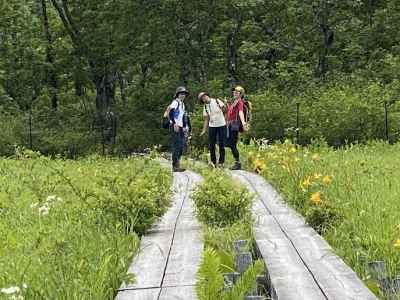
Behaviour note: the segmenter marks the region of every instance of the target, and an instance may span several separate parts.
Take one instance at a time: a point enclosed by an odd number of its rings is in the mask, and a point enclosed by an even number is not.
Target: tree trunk
[[[230,87],[232,87],[237,84],[238,81],[236,69],[237,54],[236,49],[235,36],[233,32],[231,32],[228,36],[227,40],[228,54],[228,80]]]
[[[117,78],[116,73],[109,72],[99,75],[94,75],[94,82],[96,89],[96,106],[97,112],[102,114],[109,111],[110,107],[114,105],[115,103],[116,80]]]
[[[328,60],[329,48],[333,45],[334,33],[330,28],[329,21],[330,8],[328,3],[322,2],[324,3],[320,3],[320,6],[313,6],[314,12],[314,16],[317,23],[320,29],[322,36],[323,41],[320,52],[319,57],[318,65],[316,69],[316,77],[324,77],[328,70]]]
[[[328,69],[328,59],[327,57],[329,53],[329,49],[333,42],[334,33],[331,31],[328,25],[324,24],[321,25],[321,30],[323,34],[323,38],[324,40],[322,49],[321,49],[319,61],[317,69],[317,75],[318,77],[322,77],[327,73]]]
[[[119,72],[118,73],[118,78],[120,90],[122,102],[124,107],[127,107],[127,103],[126,88],[126,80],[124,74],[123,75],[121,71]]]
[[[54,110],[57,110],[58,106],[58,96],[57,98],[58,83],[56,73],[54,69],[53,43],[53,40],[51,35],[49,22],[48,18],[46,0],[41,0],[42,17],[44,30],[46,37],[47,41],[46,52],[46,60],[49,65],[47,72],[47,76],[49,84],[51,88],[51,105]]]
[[[239,81],[237,71],[238,48],[237,42],[239,32],[240,32],[242,25],[242,19],[239,17],[238,21],[235,27],[228,35],[227,38],[227,58],[228,78],[228,82],[230,86],[231,87],[235,86],[238,82]]]

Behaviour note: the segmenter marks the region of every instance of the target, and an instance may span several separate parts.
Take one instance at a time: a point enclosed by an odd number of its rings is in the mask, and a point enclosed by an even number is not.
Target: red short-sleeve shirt
[[[243,112],[244,103],[243,100],[240,99],[236,105],[231,104],[231,105],[228,106],[228,122],[235,121],[233,120],[240,119],[238,115],[240,110],[241,111]]]

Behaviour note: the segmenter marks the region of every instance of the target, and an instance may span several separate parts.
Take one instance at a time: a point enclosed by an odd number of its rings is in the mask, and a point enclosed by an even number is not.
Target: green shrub
[[[195,212],[198,218],[207,225],[214,226],[225,226],[230,225],[240,220],[244,220],[250,218],[250,209],[253,197],[246,188],[226,175],[223,171],[215,170],[215,171],[206,173],[204,183],[198,187],[194,194]]]
[[[138,233],[141,234],[159,217],[165,212],[169,202],[170,180],[169,172],[165,169],[160,169],[158,165],[153,162],[147,161],[143,164],[136,163],[132,169],[122,174],[117,170],[111,174],[101,176],[98,184],[101,189],[94,193],[97,201],[93,202],[93,207],[107,215],[107,219],[116,220],[123,223]]]

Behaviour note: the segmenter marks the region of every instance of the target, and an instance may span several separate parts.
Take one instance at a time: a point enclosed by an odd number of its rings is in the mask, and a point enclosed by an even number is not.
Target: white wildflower
[[[12,300],[24,300],[24,297],[21,295],[14,295],[10,298],[8,299]]]
[[[31,204],[30,207],[32,209],[38,208],[37,207],[39,203],[36,202],[36,203]]]
[[[52,202],[57,201],[57,196],[53,195],[51,195],[47,197],[46,202]]]
[[[26,283],[23,283],[22,287],[25,289],[29,288],[28,287]]]
[[[13,286],[8,288],[3,288],[1,289],[1,293],[3,293],[9,295],[16,293],[19,293],[20,292],[20,288],[17,286]]]
[[[38,210],[39,214],[42,215],[48,215],[49,213],[50,208],[46,205],[41,206]]]

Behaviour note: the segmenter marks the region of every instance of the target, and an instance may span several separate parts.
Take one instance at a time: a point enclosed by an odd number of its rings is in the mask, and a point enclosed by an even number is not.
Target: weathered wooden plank
[[[266,227],[261,228],[255,227],[255,237],[258,249],[264,260],[267,268],[270,280],[275,292],[275,299],[283,300],[296,299],[313,299],[324,300],[326,299],[302,261],[298,254],[288,239],[283,235],[282,231],[278,235],[280,228],[273,220],[270,225],[274,227],[271,234],[266,234]]]
[[[142,237],[141,244],[141,250],[128,270],[128,274],[135,274],[135,282],[130,284],[124,284],[120,287],[123,289],[140,289],[161,287],[161,285],[168,258],[173,236],[173,231],[166,231],[164,232],[157,232]]]
[[[294,227],[292,223],[286,218],[281,218],[281,216],[277,216],[278,221],[285,230],[308,267],[329,299],[377,299],[365,286],[352,269],[345,264],[338,256],[334,254],[331,248],[322,237],[317,234],[311,227]]]
[[[199,229],[199,224],[197,220],[194,216],[194,204],[191,196],[196,186],[203,180],[202,177],[197,174],[190,171],[186,171],[185,173],[188,177],[190,182],[189,185],[189,194],[187,198],[184,202],[177,224],[177,229]]]
[[[158,300],[159,295],[161,290],[160,288],[154,288],[156,289],[151,289],[131,290],[124,290],[120,291],[115,299],[116,300]]]
[[[121,289],[144,289],[161,287],[171,247],[177,219],[182,209],[188,190],[190,182],[188,176],[181,174],[174,174],[173,187],[172,185],[173,197],[172,205],[167,212],[156,225],[152,229],[149,233],[141,238],[141,246],[139,253],[134,259],[132,264],[129,268],[127,272],[135,275],[135,282],[130,284],[122,284]]]
[[[281,214],[290,214],[294,211],[282,200],[282,198],[279,193],[275,192],[277,191],[261,177],[255,174],[249,172],[243,171],[234,171],[239,175],[244,176],[245,180],[242,179],[242,182],[250,181],[251,187],[255,189],[260,196],[260,200],[270,213],[274,215]]]
[[[141,244],[141,250],[127,272],[136,275],[134,284],[122,285],[116,300],[141,299],[196,299],[194,288],[198,268],[203,248],[198,222],[193,215],[194,209],[190,194],[194,188],[202,179],[199,175],[191,172],[174,173],[172,205],[165,215],[160,219],[142,239]]]
[[[263,258],[267,268],[269,281],[272,287],[271,291],[273,299],[282,300],[300,299],[321,300],[326,300],[326,298],[318,286],[288,238],[273,216],[261,201],[258,195],[253,203],[252,212],[255,218],[254,233],[259,253]],[[251,192],[256,192],[255,186],[242,175],[235,172],[233,176],[248,187]],[[279,205],[272,211],[282,213],[288,213],[287,207]]]
[[[194,206],[193,201],[189,198],[184,202],[181,213],[178,220],[176,228],[179,229],[198,229],[199,231],[200,226],[198,221],[197,220],[194,216]]]
[[[204,245],[201,236],[199,224],[194,216],[194,205],[190,195],[185,201],[180,215],[178,221],[174,239],[162,287],[176,287],[173,289],[169,289],[167,294],[164,295],[170,299],[195,299],[195,297],[189,298],[174,298],[175,296],[178,297],[181,289],[185,296],[191,289],[186,286],[194,286],[196,282],[197,271],[200,263]],[[189,190],[192,192],[195,185],[199,183],[202,179],[200,176],[192,172],[186,172],[190,179],[192,188]]]
[[[159,300],[193,300],[197,299],[196,293],[195,290],[195,286],[180,286],[178,287],[172,287],[162,288]]]
[[[304,218],[288,207],[279,203],[283,201],[281,197],[263,178],[255,174],[241,171],[240,175],[246,177],[251,183],[251,187],[255,189],[260,196],[260,200],[275,220],[278,226],[288,238],[296,251],[328,299],[332,300],[341,299],[350,299],[369,300],[378,299],[367,288],[352,269],[347,266],[338,256],[334,254],[332,249],[324,239],[305,223]],[[264,231],[267,239],[271,236],[279,236],[279,229],[270,226],[273,222],[271,218],[263,217],[259,217],[259,229],[256,229],[256,235]]]
[[[189,182],[189,178],[183,174],[176,174],[173,178],[172,192],[173,192],[171,200],[171,206],[167,211],[152,227],[148,232],[151,232],[165,230],[173,230],[175,226],[179,214],[180,214],[187,192],[186,190],[191,187],[191,182]]]
[[[201,259],[201,255],[203,251],[203,241],[202,243],[199,230],[177,230],[171,251],[163,283],[163,287],[179,286],[186,285],[195,285],[196,281],[197,272]]]

